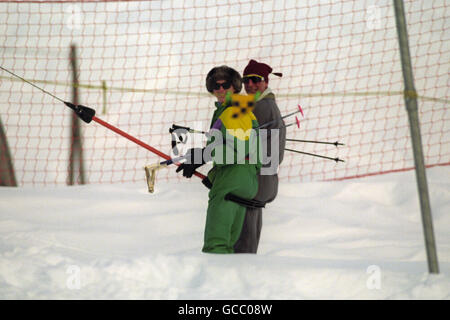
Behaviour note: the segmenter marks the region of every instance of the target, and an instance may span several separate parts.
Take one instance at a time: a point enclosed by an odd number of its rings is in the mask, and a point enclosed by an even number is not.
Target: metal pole
[[[78,170],[78,184],[85,184],[85,180],[83,163],[81,135],[80,123],[79,119],[75,113],[72,113],[71,132],[70,154],[69,159],[69,170],[68,185],[75,185],[75,168],[79,169]],[[71,44],[70,60],[72,71],[72,80],[73,84],[72,89],[72,100],[74,104],[78,105],[78,70],[77,63],[76,46]]]
[[[13,163],[6,136],[1,119],[0,117],[0,186],[12,186],[16,187],[17,185]]]
[[[438,261],[432,220],[431,211],[425,168],[418,113],[417,93],[414,86],[414,82],[411,59],[410,55],[404,7],[402,0],[394,0],[394,4],[402,67],[405,89],[404,93],[406,109],[408,114],[409,119],[414,158],[417,184],[420,203],[426,251],[427,255],[428,267],[430,273],[439,273]]]

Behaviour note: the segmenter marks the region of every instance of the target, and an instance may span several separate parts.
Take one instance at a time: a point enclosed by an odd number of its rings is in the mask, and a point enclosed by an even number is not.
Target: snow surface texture
[[[450,167],[441,167],[427,170],[440,269],[440,275],[428,274],[414,171],[341,182],[321,182],[281,185],[278,198],[264,210],[264,222],[259,254],[219,255],[201,253],[207,198],[207,191],[197,179],[176,184],[158,183],[155,194],[147,194],[145,183],[129,185],[94,185],[37,189],[28,187],[0,189],[0,299],[265,299],[450,299]]]

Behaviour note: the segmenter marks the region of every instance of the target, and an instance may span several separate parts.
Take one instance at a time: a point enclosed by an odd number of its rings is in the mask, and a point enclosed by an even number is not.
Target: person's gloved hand
[[[183,176],[187,178],[191,178],[197,168],[198,168],[206,163],[203,158],[203,154],[204,148],[192,148],[187,151],[186,156],[186,162],[182,163],[176,170],[176,172],[184,171],[183,172]]]
[[[209,189],[211,189],[213,185],[212,184],[208,177],[205,177],[202,181],[203,185],[207,187]]]

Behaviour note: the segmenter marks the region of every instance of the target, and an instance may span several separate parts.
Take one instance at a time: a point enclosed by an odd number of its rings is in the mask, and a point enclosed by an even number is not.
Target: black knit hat
[[[223,66],[215,67],[208,72],[206,79],[206,86],[207,90],[211,93],[213,92],[213,88],[217,80],[223,80],[230,81],[235,91],[234,93],[239,93],[242,89],[242,79],[239,73],[235,70],[225,65],[221,65]]]

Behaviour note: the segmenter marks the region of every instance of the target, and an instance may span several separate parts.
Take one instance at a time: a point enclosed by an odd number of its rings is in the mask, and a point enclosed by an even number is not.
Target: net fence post
[[[77,182],[80,184],[85,184],[85,177],[83,163],[83,159],[81,135],[80,121],[76,114],[72,112],[71,115],[71,120],[70,151],[69,160],[68,185],[73,185]],[[78,76],[78,71],[76,49],[76,47],[73,43],[70,48],[70,62],[72,70],[72,103],[78,106],[79,102],[78,87],[79,87]],[[75,173],[78,170],[78,177],[76,180]]]
[[[6,136],[1,119],[0,117],[0,186],[12,186],[16,187],[17,185],[13,163]]]
[[[414,86],[414,81],[409,46],[403,0],[394,0],[395,15],[398,37],[404,83],[405,87],[404,96],[406,108],[408,115],[410,127],[411,140],[413,151],[417,185],[421,211],[427,258],[429,272],[437,274],[439,270],[437,254],[432,219],[430,202],[426,175],[418,112],[417,93]]]

